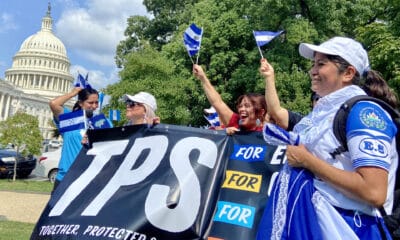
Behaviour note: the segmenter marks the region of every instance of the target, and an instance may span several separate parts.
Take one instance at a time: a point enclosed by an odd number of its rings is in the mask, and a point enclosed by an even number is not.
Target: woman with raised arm
[[[221,122],[226,128],[226,132],[229,134],[233,134],[236,132],[241,130],[246,131],[262,131],[264,121],[266,121],[267,106],[266,105],[264,95],[253,93],[248,93],[240,96],[236,101],[236,107],[237,113],[234,112],[222,99],[220,95],[213,86],[200,65],[195,64],[193,67],[193,72],[196,78],[200,80],[205,93],[210,104],[214,107],[218,114]]]
[[[276,124],[285,130],[292,131],[294,126],[304,117],[301,114],[294,112],[282,107],[280,104],[279,96],[278,96],[275,84],[275,79],[274,70],[271,64],[264,58],[262,58],[259,70],[261,74],[265,79],[265,95],[268,111],[269,116],[272,122]],[[319,99],[319,95],[313,91],[311,95],[310,105],[312,109]]]
[[[95,89],[91,88],[86,88],[76,87],[71,90],[73,91],[55,98],[48,103],[53,114],[53,119],[58,129],[59,127],[59,116],[62,114],[71,112],[71,110],[64,106],[69,100],[78,95],[78,99],[73,107],[72,111],[88,110],[92,112],[98,108],[99,102],[99,97],[98,93]],[[56,188],[63,178],[76,158],[82,147],[82,140],[85,135],[86,137],[86,129],[69,131],[60,134],[63,138],[63,143],[60,161],[59,162],[58,171],[54,185],[54,189]]]
[[[321,97],[311,113],[294,126],[293,132],[299,136],[300,145],[287,145],[287,164],[282,169],[275,183],[260,225],[257,239],[391,239],[380,213],[379,208],[383,207],[388,215],[392,211],[395,174],[398,163],[395,137],[397,129],[389,113],[377,103],[370,101],[360,101],[353,106],[348,116],[346,131],[348,151],[335,156],[332,154],[340,145],[333,132],[333,119],[340,106],[347,100],[355,96],[368,94],[381,99],[393,106],[397,106],[397,98],[377,72],[370,69],[367,53],[360,43],[352,39],[344,37],[335,37],[319,45],[301,43],[299,47],[300,55],[314,62],[309,72],[311,79],[311,88]]]

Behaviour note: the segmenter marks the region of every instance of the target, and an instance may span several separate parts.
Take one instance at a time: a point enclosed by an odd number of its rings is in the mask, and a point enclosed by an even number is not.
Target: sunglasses
[[[143,104],[141,103],[130,100],[128,100],[127,99],[126,104],[128,107],[143,106]]]

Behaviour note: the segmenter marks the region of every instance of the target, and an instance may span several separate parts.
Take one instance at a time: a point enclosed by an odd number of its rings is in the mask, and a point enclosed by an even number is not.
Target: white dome
[[[67,57],[67,54],[66,49],[64,45],[52,32],[48,31],[40,31],[33,35],[32,35],[25,40],[22,44],[20,48],[19,52],[37,52],[35,53],[44,52],[48,53],[50,52],[54,54],[61,55]]]
[[[41,30],[27,38],[22,44],[20,48],[20,53],[27,53],[44,54],[42,53],[60,55],[57,57],[67,58],[67,54],[66,49],[62,41],[55,36],[52,31],[52,19],[50,15],[50,5],[49,5],[47,13],[45,17],[43,17]]]
[[[72,88],[73,82],[73,77],[70,72],[70,62],[68,58],[66,49],[62,41],[53,34],[52,29],[52,19],[50,15],[50,4],[49,2],[48,10],[42,21],[42,25],[40,31],[28,37],[22,44],[19,51],[14,55],[12,67],[5,72],[5,80],[13,84],[17,89],[21,90],[26,94],[34,94],[51,99],[66,93]]]

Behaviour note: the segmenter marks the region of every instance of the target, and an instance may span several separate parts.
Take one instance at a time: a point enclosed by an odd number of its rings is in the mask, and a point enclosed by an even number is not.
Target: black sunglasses
[[[133,107],[137,105],[138,106],[143,106],[143,104],[141,103],[130,100],[128,100],[127,99],[126,104],[128,107]]]

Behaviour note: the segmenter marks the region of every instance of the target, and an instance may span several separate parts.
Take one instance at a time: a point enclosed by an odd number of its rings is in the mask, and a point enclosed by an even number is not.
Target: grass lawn
[[[0,179],[0,191],[22,191],[31,192],[46,193],[50,193],[53,187],[53,184],[48,181],[34,181],[30,180],[18,179],[14,182],[7,179]]]
[[[0,179],[0,191],[16,191],[31,192],[46,193],[50,193],[54,185],[48,181],[35,181],[20,179],[18,179],[14,182],[10,181],[6,179]],[[34,228],[35,224],[10,221],[6,221],[0,217],[0,240],[25,240],[29,239]]]
[[[36,224],[29,223],[25,223],[9,221],[2,221],[0,218],[0,240],[26,240],[30,238],[32,232],[35,225]]]

